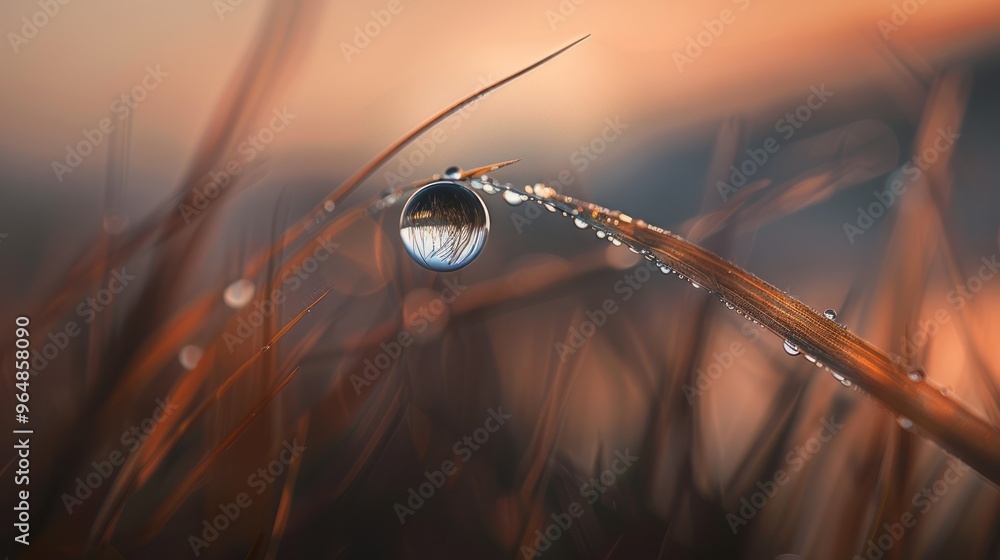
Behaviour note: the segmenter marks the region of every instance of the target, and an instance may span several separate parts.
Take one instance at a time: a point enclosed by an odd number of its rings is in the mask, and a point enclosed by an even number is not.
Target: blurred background
[[[358,2],[215,0],[182,3],[15,0],[0,7],[7,46],[1,49],[0,230],[3,408],[14,410],[14,317],[31,319],[31,546],[16,545],[8,522],[2,550],[14,558],[868,558],[1000,558],[1000,492],[866,395],[783,350],[781,341],[675,277],[651,273],[636,255],[531,204],[512,206],[486,195],[493,228],[481,257],[457,272],[436,274],[416,266],[398,240],[400,189],[457,165],[467,169],[520,157],[492,176],[519,187],[540,182],[679,233],[752,271],[879,346],[992,422],[1000,425],[998,226],[1000,154],[1000,4],[986,0],[629,2],[558,0],[504,4],[366,0]],[[418,137],[352,189],[342,184],[387,146],[454,102],[590,33],[589,40],[471,104]],[[14,452],[3,462],[3,504],[14,504]]]

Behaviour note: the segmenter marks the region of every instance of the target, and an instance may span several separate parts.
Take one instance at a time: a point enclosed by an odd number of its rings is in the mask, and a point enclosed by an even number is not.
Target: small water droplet
[[[605,231],[601,230],[597,230],[596,232],[596,236],[601,239],[604,239],[607,235]]]
[[[695,288],[697,289],[701,287],[697,282],[693,281],[691,281],[691,285]]]
[[[903,429],[909,430],[914,426],[911,420],[905,417],[899,417],[897,420],[899,424]]]
[[[735,306],[731,303],[727,301],[728,302],[724,302],[727,308],[727,309],[731,310],[735,308]]]
[[[462,172],[461,168],[455,166],[447,168],[443,175],[443,178],[448,179],[460,179]]]
[[[178,358],[180,363],[185,369],[190,370],[194,369],[198,364],[204,353],[200,347],[193,345],[188,345],[183,347],[179,353]]]
[[[591,226],[585,221],[579,218],[574,218],[574,224],[577,228],[582,229],[586,229]]]
[[[330,200],[329,200],[324,203],[324,208],[326,212],[332,212],[335,208],[336,205],[334,201]]]
[[[669,274],[673,271],[672,270],[671,268],[665,265],[661,265],[659,268],[663,274]]]
[[[505,201],[512,206],[517,206],[524,202],[525,198],[515,191],[511,190],[504,190],[502,196]]]
[[[472,191],[457,183],[446,181],[439,181],[423,187],[413,194],[404,207],[400,220],[400,235],[407,253],[420,265],[430,270],[440,272],[457,270],[471,263],[480,253],[485,245],[490,227],[489,214],[483,201]]]
[[[253,298],[255,291],[255,287],[252,281],[245,279],[239,279],[226,287],[223,293],[223,298],[226,305],[234,309],[240,309],[247,305]]]
[[[261,349],[264,351],[268,351],[270,349],[270,345],[266,345]]]
[[[816,358],[810,355],[806,354],[804,354],[805,359],[810,362],[814,363],[816,362]]]
[[[611,237],[609,238],[612,244],[616,246],[621,246],[622,244],[622,242],[618,239],[614,237]]]
[[[491,195],[496,194],[502,190],[491,183],[484,183],[482,189],[483,192]]]
[[[923,381],[926,377],[926,372],[921,368],[917,368],[908,372],[908,377],[911,381],[915,382],[919,382]]]
[[[556,208],[553,205],[546,203],[545,202],[544,206],[548,211],[553,213],[556,212]]]
[[[823,314],[827,319],[834,320],[837,318],[837,314],[835,310],[833,309],[828,309],[823,312]]]

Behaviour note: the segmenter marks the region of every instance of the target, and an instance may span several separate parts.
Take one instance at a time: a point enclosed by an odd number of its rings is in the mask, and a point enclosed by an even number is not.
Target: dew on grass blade
[[[226,287],[223,293],[223,298],[226,305],[234,309],[240,309],[247,305],[252,299],[255,292],[255,286],[252,281],[245,279],[240,279],[233,282]]]
[[[524,202],[524,200],[521,195],[517,192],[513,190],[504,190],[502,196],[505,201],[512,206],[517,206]]]
[[[449,181],[438,181],[425,186],[414,193],[404,206],[400,220],[400,234],[404,247],[412,259],[425,268],[439,272],[454,271],[471,263],[482,251],[489,233],[490,223],[488,211],[484,203],[474,192],[460,184]]]

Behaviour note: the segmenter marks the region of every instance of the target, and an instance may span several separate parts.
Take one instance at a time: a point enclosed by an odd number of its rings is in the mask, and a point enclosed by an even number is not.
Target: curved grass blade
[[[932,383],[911,381],[906,366],[839,324],[746,270],[679,236],[620,212],[557,193],[554,189],[540,184],[522,193],[509,185],[490,180],[496,191],[510,190],[558,210],[596,230],[616,244],[623,244],[689,281],[696,287],[702,287],[741,314],[793,344],[816,365],[842,376],[874,397],[898,417],[911,421],[915,432],[931,439],[996,485],[1000,485],[1000,430],[952,398]]]

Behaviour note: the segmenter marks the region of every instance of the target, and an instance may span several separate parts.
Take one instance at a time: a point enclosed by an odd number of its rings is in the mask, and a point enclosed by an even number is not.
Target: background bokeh
[[[18,0],[0,5],[8,45],[1,49],[3,133],[0,137],[0,311],[5,325],[29,315],[35,352],[56,345],[33,377],[32,547],[9,549],[16,558],[526,558],[530,547],[544,558],[1000,558],[1000,493],[971,470],[953,483],[948,455],[866,395],[782,350],[781,341],[675,277],[645,276],[637,256],[530,204],[512,207],[487,196],[493,226],[483,255],[458,273],[432,274],[413,263],[399,245],[397,189],[457,165],[467,168],[520,158],[494,175],[517,186],[541,182],[690,237],[818,309],[835,308],[845,326],[911,365],[995,425],[1000,425],[999,285],[989,267],[999,249],[1000,5],[992,1],[909,1],[537,2],[310,1],[54,2]],[[337,185],[432,114],[589,33],[589,40],[468,106],[410,144],[344,197]],[[583,486],[627,455],[638,457],[591,503]],[[449,459],[458,466],[419,508],[406,502]],[[794,473],[751,517],[740,509],[781,470]],[[465,443],[499,407],[511,417],[476,450]],[[206,527],[243,493],[253,500],[210,541]],[[780,147],[739,186],[731,175],[771,140]],[[97,309],[89,304],[123,270],[136,278]],[[125,458],[88,493],[77,489],[117,451]],[[257,481],[293,438],[306,451]],[[286,297],[254,325],[253,315],[278,287]],[[591,333],[585,325],[610,300],[616,309]],[[809,451],[830,417],[844,428]],[[918,521],[898,537],[887,528],[909,513]],[[12,503],[11,464],[4,460],[3,504]],[[14,407],[13,380],[0,388],[4,411]],[[929,487],[936,498],[925,512],[914,496]],[[898,179],[906,188],[887,204],[883,194]],[[582,508],[566,529],[557,525],[575,503]],[[934,144],[942,129],[959,135],[952,145]],[[125,435],[135,425],[145,437],[136,449]],[[884,209],[868,223],[858,219],[875,204]],[[3,359],[4,380],[13,379],[12,360]],[[160,401],[178,407],[160,420]],[[70,321],[82,328],[60,343]],[[414,342],[393,349],[404,333]]]

